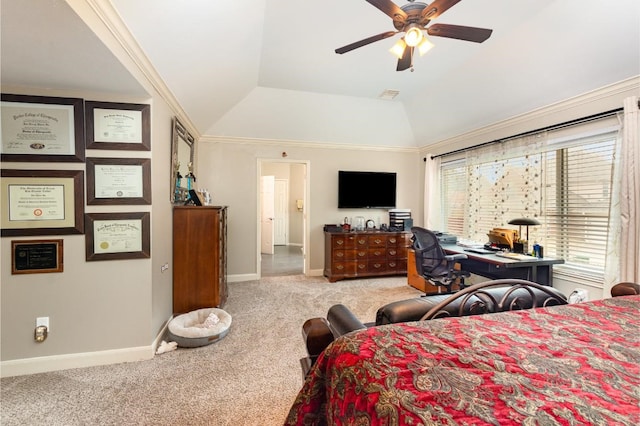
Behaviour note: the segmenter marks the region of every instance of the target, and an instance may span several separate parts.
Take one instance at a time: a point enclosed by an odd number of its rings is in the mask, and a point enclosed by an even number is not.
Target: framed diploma
[[[12,162],[83,162],[85,158],[83,100],[78,98],[66,98],[1,94],[1,119],[2,125],[1,160]]]
[[[131,213],[85,213],[85,229],[86,261],[150,258],[150,212],[135,212]]]
[[[150,159],[114,158],[86,158],[87,170],[87,205],[130,205],[151,204],[151,178]]]
[[[11,241],[12,274],[23,274],[42,273],[63,272],[63,239],[49,240]]]
[[[14,170],[4,169],[0,172],[2,177],[0,188],[1,236],[19,236],[73,234],[82,234],[84,230],[83,214],[84,210],[84,170]]]
[[[86,149],[93,149],[151,151],[150,131],[150,105],[144,104],[134,104],[88,101],[85,102],[86,138]]]

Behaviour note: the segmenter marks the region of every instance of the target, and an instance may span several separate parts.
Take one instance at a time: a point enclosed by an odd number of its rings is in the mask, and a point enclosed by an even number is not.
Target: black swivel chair
[[[461,260],[468,258],[465,254],[446,255],[435,233],[429,230],[419,227],[411,227],[414,236],[413,248],[415,252],[415,256],[417,273],[436,286],[440,286],[445,288],[447,293],[452,293],[452,287],[459,279],[459,289],[465,288],[464,278],[470,276],[469,272],[458,269],[454,266]]]

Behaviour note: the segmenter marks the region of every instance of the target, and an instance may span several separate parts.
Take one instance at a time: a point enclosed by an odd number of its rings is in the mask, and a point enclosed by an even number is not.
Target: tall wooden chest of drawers
[[[175,315],[203,308],[222,307],[227,299],[227,281],[226,236],[227,232],[226,221],[227,207],[201,206],[175,206],[173,216],[173,311]]]
[[[407,250],[411,243],[411,233],[405,232],[364,231],[362,232],[325,232],[325,252],[324,275],[332,282],[347,278],[359,278],[373,276],[396,275],[407,275]]]

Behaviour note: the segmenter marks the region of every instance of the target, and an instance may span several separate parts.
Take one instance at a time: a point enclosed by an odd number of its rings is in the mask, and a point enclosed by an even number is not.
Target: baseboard
[[[40,357],[0,362],[0,377],[8,377],[78,368],[82,368],[103,365],[148,360],[154,357],[154,352],[152,346],[144,346],[139,347],[84,353],[79,353]]]
[[[81,368],[120,363],[142,361],[152,359],[155,355],[156,349],[162,341],[168,327],[168,323],[172,318],[171,316],[165,323],[150,346],[144,346],[92,352],[68,354],[4,361],[0,362],[0,377],[9,377],[33,374],[77,368]]]
[[[227,282],[237,282],[250,281],[257,280],[258,278],[257,274],[253,273],[255,274],[244,274],[228,275],[227,278]]]
[[[323,276],[324,269],[315,269],[313,270],[309,270],[308,276]]]
[[[163,339],[166,334],[168,327],[169,322],[173,319],[173,315],[171,315],[169,319],[166,321],[154,340],[152,344],[152,350],[154,355],[160,343],[165,339]]]

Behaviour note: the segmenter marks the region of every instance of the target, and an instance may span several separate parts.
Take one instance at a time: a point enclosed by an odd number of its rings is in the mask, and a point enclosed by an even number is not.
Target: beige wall
[[[122,94],[2,86],[3,93],[69,97],[112,102],[146,103],[151,105],[151,152],[93,150],[86,152],[87,157],[126,157],[151,158],[152,205],[138,206],[85,206],[85,212],[112,212],[149,211],[151,215],[151,259],[85,262],[85,235],[46,236],[50,238],[63,239],[64,255],[64,271],[59,273],[11,275],[11,240],[35,240],[43,237],[6,237],[1,239],[0,347],[1,375],[5,376],[151,358],[153,354],[153,342],[172,313],[172,268],[162,274],[161,266],[172,261],[172,207],[169,201],[171,118],[176,114],[143,75],[90,8],[75,10],[109,46],[149,95],[135,98]],[[64,169],[85,170],[85,163],[3,163],[2,169]],[[33,339],[36,317],[50,317],[50,334],[44,343],[36,343]]]
[[[86,150],[86,157],[118,157],[151,158],[152,190],[153,206],[84,206],[86,213],[147,211],[151,213],[151,259],[96,261],[86,262],[85,257],[85,235],[70,235],[50,236],[63,240],[64,272],[58,273],[11,275],[11,241],[41,239],[45,237],[6,237],[1,240],[2,259],[1,318],[1,358],[3,362],[18,359],[129,348],[144,347],[144,352],[151,354],[150,345],[163,324],[171,316],[170,303],[172,295],[170,270],[162,275],[159,271],[162,264],[171,262],[171,207],[169,201],[169,163],[171,115],[166,106],[151,99],[137,99],[98,93],[85,93],[22,91],[27,94],[80,97],[89,100],[137,103],[150,103],[152,107],[152,152]],[[85,163],[2,163],[2,169],[74,169],[86,171]],[[36,343],[33,338],[36,317],[49,316],[51,332],[44,343]]]
[[[290,211],[290,217],[289,224],[290,236],[289,240],[290,244],[301,245],[303,244],[303,212],[298,210],[296,204],[296,200],[304,200],[304,183],[305,165],[303,164],[295,163],[291,165],[291,178],[289,187],[290,195],[289,199]]]
[[[345,210],[337,208],[338,170],[359,170],[396,172],[398,181],[397,207],[410,208],[417,218],[422,218],[422,173],[423,163],[415,150],[394,151],[345,148],[321,148],[302,143],[297,146],[291,143],[286,146],[287,160],[294,162],[309,162],[309,204],[305,210],[308,215],[310,240],[307,250],[311,273],[319,274],[323,268],[323,225],[341,223],[343,217],[361,215],[375,220],[389,217],[386,210],[370,209],[357,209]],[[282,145],[273,145],[266,143],[203,140],[198,143],[198,154],[199,184],[211,190],[214,204],[229,205],[228,238],[228,262],[229,274],[236,277],[231,279],[249,279],[257,274],[258,222],[258,160],[276,160],[281,157]]]

